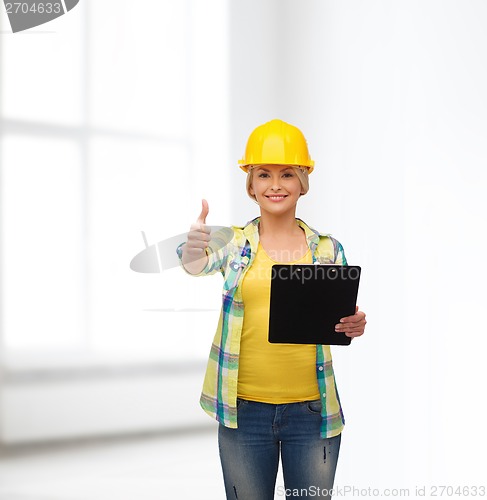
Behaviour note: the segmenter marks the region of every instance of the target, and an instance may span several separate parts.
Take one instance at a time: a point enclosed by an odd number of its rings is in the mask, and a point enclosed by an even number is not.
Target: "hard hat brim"
[[[243,160],[239,160],[238,162],[240,167],[244,172],[248,173],[249,169],[254,166],[261,165],[259,164],[246,164]],[[299,165],[289,164],[289,166],[307,168],[308,170],[308,174],[310,174],[314,169],[314,162],[315,161],[311,160],[309,165]],[[267,165],[278,164],[282,164],[280,163],[274,163],[268,162],[263,164]]]

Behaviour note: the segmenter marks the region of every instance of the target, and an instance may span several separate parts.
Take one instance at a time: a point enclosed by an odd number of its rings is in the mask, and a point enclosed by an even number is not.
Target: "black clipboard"
[[[269,343],[310,344],[339,345],[350,345],[352,338],[341,332],[335,332],[335,326],[341,318],[355,314],[361,270],[361,266],[322,265],[312,264],[274,264],[272,267],[270,301],[269,334]]]

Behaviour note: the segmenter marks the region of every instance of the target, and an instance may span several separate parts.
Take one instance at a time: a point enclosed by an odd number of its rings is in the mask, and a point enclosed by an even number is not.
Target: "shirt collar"
[[[252,251],[255,253],[257,250],[259,239],[258,225],[260,220],[260,216],[250,221],[244,226],[243,231],[247,239],[250,243]],[[298,218],[296,218],[298,225],[304,229],[308,244],[313,253],[318,244],[321,236],[328,236],[323,234],[322,234],[307,225],[305,222]]]

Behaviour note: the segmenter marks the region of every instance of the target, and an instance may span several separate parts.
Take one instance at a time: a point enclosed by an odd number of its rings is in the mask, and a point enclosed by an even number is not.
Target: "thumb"
[[[204,198],[202,201],[202,210],[199,216],[198,217],[197,222],[201,224],[206,224],[206,218],[209,212],[209,208],[208,203]]]

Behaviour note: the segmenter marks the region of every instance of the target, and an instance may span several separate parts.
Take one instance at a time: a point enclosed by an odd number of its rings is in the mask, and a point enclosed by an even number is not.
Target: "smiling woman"
[[[313,166],[304,137],[299,129],[280,120],[273,120],[256,128],[249,138],[244,158],[240,161],[241,167],[247,174],[247,194],[260,206],[260,215],[242,227],[232,226],[233,237],[228,244],[215,250],[206,221],[209,210],[208,203],[203,199],[202,212],[189,231],[187,241],[179,245],[177,251],[183,267],[188,273],[199,276],[221,272],[224,278],[223,304],[211,351],[200,401],[202,408],[219,422],[219,449],[227,497],[251,500],[273,499],[280,454],[282,461],[284,480],[287,487],[300,489],[312,487],[332,491],[343,426],[345,422],[335,382],[329,345],[297,344],[272,344],[268,342],[269,324],[270,280],[273,263],[311,264],[328,263],[347,265],[343,249],[338,241],[311,228],[296,216],[297,202],[309,189],[308,178]],[[355,314],[341,319],[336,329],[351,337],[362,336],[365,326],[365,314],[357,310]]]

